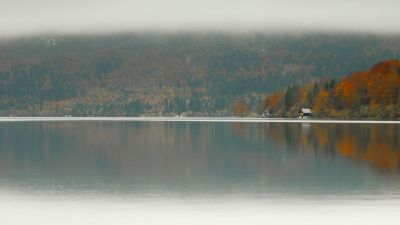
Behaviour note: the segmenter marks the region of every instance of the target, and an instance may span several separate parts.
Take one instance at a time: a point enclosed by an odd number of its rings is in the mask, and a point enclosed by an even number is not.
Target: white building
[[[299,112],[299,118],[307,118],[311,117],[311,113],[312,113],[310,109],[306,108],[301,108]]]

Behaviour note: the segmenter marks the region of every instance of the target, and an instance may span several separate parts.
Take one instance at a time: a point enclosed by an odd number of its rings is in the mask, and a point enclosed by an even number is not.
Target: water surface
[[[373,224],[374,219],[385,217],[381,222],[393,223],[395,213],[399,211],[400,183],[398,171],[399,167],[400,124],[344,124],[322,123],[247,123],[243,122],[147,121],[22,121],[0,123],[0,205],[0,215],[11,223],[52,224],[62,218],[76,218],[62,223],[69,224],[107,224],[113,221],[120,224],[136,222],[150,224],[212,224],[219,223],[242,224],[247,222],[264,224],[271,220],[280,225],[293,222],[311,224],[330,223],[334,224],[345,218],[361,218],[364,224]]]

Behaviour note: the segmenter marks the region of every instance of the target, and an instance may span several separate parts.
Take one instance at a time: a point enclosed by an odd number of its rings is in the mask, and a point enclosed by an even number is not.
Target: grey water
[[[398,220],[397,214],[400,207],[400,178],[399,174],[400,124],[292,123],[185,121],[30,121],[4,122],[0,123],[0,219],[8,224],[131,224],[135,223],[144,224],[264,224],[270,222],[277,224],[335,224],[342,222],[359,224],[392,224]]]

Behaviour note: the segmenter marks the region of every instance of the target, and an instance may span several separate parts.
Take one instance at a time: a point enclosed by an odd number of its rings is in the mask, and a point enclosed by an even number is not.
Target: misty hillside
[[[322,78],[340,78],[356,71],[368,69],[379,61],[396,58],[400,47],[400,39],[396,37],[367,35],[336,35],[324,34],[278,35],[254,34],[243,35],[223,34],[194,33],[190,34],[137,34],[106,36],[50,36],[0,41],[0,95],[3,109],[16,108],[20,104],[27,109],[29,105],[42,105],[46,102],[67,100],[79,97],[99,88],[109,91],[141,89],[149,91],[165,88],[183,88],[182,92],[187,94],[181,98],[199,97],[210,96],[214,105],[217,97],[235,98],[252,94],[271,93],[279,87],[286,88],[290,83],[302,85],[315,82]],[[147,99],[156,104],[155,100]]]

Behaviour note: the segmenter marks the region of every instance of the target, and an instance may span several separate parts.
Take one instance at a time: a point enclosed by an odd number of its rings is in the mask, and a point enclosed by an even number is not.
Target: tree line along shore
[[[267,108],[274,113],[274,117],[285,117],[290,118],[297,117],[298,113],[301,108],[308,108],[312,109],[312,116],[318,118],[400,118],[400,62],[396,59],[391,60],[379,62],[369,69],[364,71],[358,71],[350,75],[344,77],[338,82],[334,79],[322,79],[313,84],[307,84],[303,86],[295,85],[290,85],[284,90],[278,88],[274,93],[267,96],[263,102],[263,109]]]
[[[396,57],[400,49],[398,37],[371,35],[338,35],[315,33],[294,35],[270,35],[262,34],[246,35],[212,34],[147,35],[143,34],[89,37],[42,37],[0,41],[0,116],[157,116],[259,116],[267,108],[277,117],[296,117],[300,108],[311,108],[314,117],[329,118],[398,118],[398,81],[395,75],[398,67],[396,60],[388,60]]]
[[[294,84],[283,89],[280,87],[271,94],[257,94],[256,92],[241,96],[231,97],[222,96],[202,95],[185,87],[163,87],[161,81],[157,87],[129,89],[125,88],[118,89],[96,88],[87,93],[76,93],[72,91],[66,92],[71,95],[68,100],[50,101],[34,104],[17,105],[10,99],[3,98],[1,112],[2,116],[78,116],[82,117],[89,116],[202,116],[259,116],[267,107],[274,117],[283,118],[293,118],[298,117],[298,113],[301,108],[312,108],[312,116],[316,118],[400,118],[400,63],[396,58],[378,63],[368,70],[356,72],[337,81],[333,78],[329,79],[321,79],[314,83],[309,83],[302,86]]]

